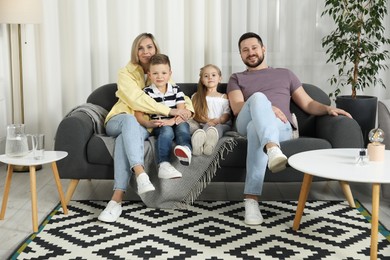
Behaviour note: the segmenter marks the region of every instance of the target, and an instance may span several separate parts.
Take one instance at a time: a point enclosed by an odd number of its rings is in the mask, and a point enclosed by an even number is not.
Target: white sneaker
[[[184,165],[188,166],[191,162],[192,154],[190,148],[189,148],[186,146],[177,145],[174,149],[174,153],[175,155],[179,160],[182,165]]]
[[[193,134],[191,138],[192,146],[193,151],[192,152],[193,155],[198,156],[203,154],[203,148],[206,138],[206,132],[202,129],[197,129]]]
[[[122,209],[121,204],[113,200],[110,200],[107,205],[105,209],[102,211],[98,217],[98,220],[105,222],[109,222],[109,223],[117,221],[122,212]]]
[[[159,164],[158,177],[162,179],[166,179],[181,178],[182,176],[182,174],[177,170],[168,162],[163,162]]]
[[[287,162],[287,158],[282,152],[278,146],[276,146],[267,150],[268,160],[268,167],[273,173],[281,171],[285,169],[286,167]]]
[[[147,192],[154,191],[155,189],[155,188],[152,183],[151,183],[149,178],[147,174],[145,173],[141,173],[136,179],[137,182],[138,192],[139,195]]]
[[[250,225],[259,225],[263,222],[263,218],[260,211],[258,202],[256,200],[252,199],[246,199],[244,200],[245,204],[245,221],[244,219],[245,224]]]
[[[204,149],[203,151],[205,155],[211,155],[213,152],[215,147],[218,142],[219,138],[218,130],[214,127],[208,127],[206,131],[206,140],[204,145]]]

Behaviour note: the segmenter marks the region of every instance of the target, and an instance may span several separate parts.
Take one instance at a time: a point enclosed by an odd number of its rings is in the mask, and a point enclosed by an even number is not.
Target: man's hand
[[[334,107],[329,106],[327,109],[328,115],[336,116],[341,115],[347,116],[347,117],[351,118],[353,117],[349,114],[351,113],[346,112],[345,110]]]
[[[275,114],[276,117],[280,119],[283,123],[286,123],[288,120],[285,114],[278,108],[274,106],[272,106],[272,109]]]

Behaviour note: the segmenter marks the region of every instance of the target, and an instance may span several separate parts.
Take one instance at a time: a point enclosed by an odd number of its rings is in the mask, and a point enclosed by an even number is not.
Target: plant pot
[[[362,132],[365,145],[366,147],[369,142],[368,139],[368,135],[371,130],[375,128],[376,115],[377,107],[377,101],[378,101],[377,97],[373,96],[357,95],[355,99],[350,96],[344,96],[337,96],[336,101],[336,107],[343,109],[351,114],[351,115],[357,122],[360,125]]]

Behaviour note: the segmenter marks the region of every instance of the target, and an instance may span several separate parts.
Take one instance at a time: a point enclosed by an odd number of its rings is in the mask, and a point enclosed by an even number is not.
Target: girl
[[[218,141],[223,135],[227,131],[231,129],[231,112],[226,94],[218,93],[217,88],[222,79],[221,71],[216,65],[209,64],[200,69],[200,77],[198,85],[197,92],[192,96],[192,100],[195,112],[194,120],[200,124],[201,128],[194,132],[191,139],[193,148],[193,155],[200,155],[204,153],[206,155],[211,155]]]

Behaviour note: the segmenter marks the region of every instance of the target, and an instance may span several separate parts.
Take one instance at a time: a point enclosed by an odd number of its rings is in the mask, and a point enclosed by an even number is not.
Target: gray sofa
[[[385,137],[384,141],[385,147],[386,150],[390,150],[390,99],[386,99],[384,100],[378,101],[378,127],[382,129],[385,133]],[[390,184],[382,184],[382,194],[384,198],[390,199]]]
[[[66,117],[59,123],[55,139],[55,150],[67,151],[69,155],[58,163],[60,178],[65,179],[71,179],[66,195],[66,201],[70,200],[80,179],[113,179],[113,160],[101,138],[97,137],[90,117],[82,112],[76,112],[72,116]],[[298,118],[300,138],[282,142],[281,147],[286,156],[290,156],[296,153],[309,150],[329,148],[359,148],[363,146],[363,140],[360,128],[356,121],[343,116],[334,117],[330,116],[311,116],[302,111],[292,101],[291,110]],[[236,136],[237,145],[232,152],[228,153],[220,163],[220,167],[212,181],[217,182],[245,182],[246,151],[247,145],[245,137]],[[115,94],[117,87],[114,82],[100,87],[91,93],[86,102],[98,105],[109,111],[117,100]],[[300,182],[304,174],[291,167],[287,167],[282,173],[274,174],[267,172],[265,178],[265,182]],[[306,91],[314,99],[325,104],[330,104],[330,98],[319,88],[309,84],[302,84]],[[196,91],[197,83],[178,84],[188,97]],[[219,85],[219,91],[226,92],[226,84]]]

